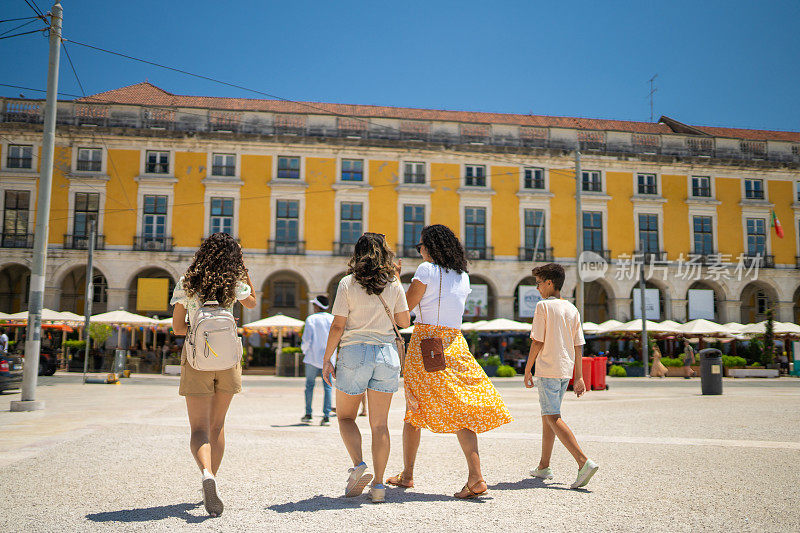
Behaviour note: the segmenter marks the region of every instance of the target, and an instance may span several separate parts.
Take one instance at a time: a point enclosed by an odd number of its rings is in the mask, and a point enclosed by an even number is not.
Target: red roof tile
[[[468,123],[483,123],[578,129],[620,131],[651,134],[668,134],[674,132],[668,125],[659,123],[568,117],[479,112],[453,111],[395,107],[307,102],[292,102],[274,99],[255,99],[175,95],[149,83],[145,82],[76,99],[77,102],[89,102],[191,108],[206,108],[236,111],[255,111],[285,113],[320,114],[369,118],[387,118],[428,121],[444,121]],[[706,127],[695,126],[695,128],[715,136],[756,139],[800,141],[800,132],[788,132]]]

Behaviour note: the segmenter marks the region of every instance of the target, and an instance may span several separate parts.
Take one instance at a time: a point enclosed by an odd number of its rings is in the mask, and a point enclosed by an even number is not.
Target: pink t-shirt
[[[572,378],[575,359],[575,346],[585,344],[580,315],[577,308],[567,300],[551,297],[537,302],[532,324],[531,339],[545,343],[535,362],[535,376],[546,378]]]

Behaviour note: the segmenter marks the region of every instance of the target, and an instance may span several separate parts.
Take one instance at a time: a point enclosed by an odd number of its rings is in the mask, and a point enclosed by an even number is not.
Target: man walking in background
[[[304,423],[309,424],[312,420],[312,402],[316,379],[322,375],[323,358],[330,329],[334,316],[326,311],[329,306],[329,300],[327,296],[321,295],[311,300],[314,308],[314,313],[308,316],[305,322],[302,337],[301,347],[304,357],[306,383],[305,390],[305,414],[301,420]],[[332,387],[323,380],[322,383],[324,392],[323,407],[323,418],[320,425],[328,425],[331,409]]]

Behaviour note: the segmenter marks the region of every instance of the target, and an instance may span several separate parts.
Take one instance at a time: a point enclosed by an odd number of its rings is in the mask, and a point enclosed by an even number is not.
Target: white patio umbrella
[[[723,325],[704,319],[698,319],[687,322],[686,324],[680,325],[681,332],[689,336],[713,336],[717,335],[729,337],[733,335],[730,330]]]
[[[9,314],[4,313],[0,312],[0,320],[7,320],[9,319],[11,315]]]
[[[663,325],[657,322],[646,320],[645,322],[648,333],[680,333],[679,328],[669,325]],[[614,331],[629,332],[638,332],[642,331],[642,319],[635,319],[625,323]]]
[[[466,322],[462,323],[461,331],[470,331],[474,330],[477,326],[481,325],[487,322],[488,321],[482,320],[481,321],[471,322]]]
[[[766,331],[766,320],[761,322],[748,324],[741,328],[740,333],[746,335],[751,335],[764,334]]]
[[[146,316],[140,315],[121,309],[91,316],[90,323],[114,325],[118,326],[117,349],[121,347],[122,326],[155,326],[158,321]]]
[[[531,330],[531,325],[525,323],[503,318],[499,318],[493,320],[487,321],[479,325],[475,325],[473,328],[474,331],[483,332],[490,332],[494,331],[499,332],[527,332]]]
[[[624,324],[619,321],[611,319],[598,324],[596,329],[595,334],[603,334],[616,331]]]
[[[62,312],[54,311],[43,307],[42,312],[42,322],[58,322],[63,323],[82,322],[84,317],[67,312]],[[29,311],[24,311],[10,315],[6,315],[8,320],[13,320],[28,321]]]
[[[774,322],[774,333],[777,335],[800,335],[800,326],[796,324],[788,322]]]
[[[683,325],[673,320],[665,320],[660,322],[659,323],[660,327],[665,328],[680,329]]]
[[[243,325],[242,327],[247,330],[255,331],[262,334],[269,333],[277,333],[278,337],[278,344],[276,352],[276,362],[283,349],[283,334],[290,331],[299,332],[304,325],[304,321],[280,314],[276,315]],[[298,364],[296,359],[295,375],[298,373]]]
[[[588,322],[584,322],[582,326],[584,334],[594,334],[597,332],[598,328],[598,324],[591,322],[586,321]]]
[[[728,322],[722,326],[730,333],[736,335],[740,334],[745,326],[743,324],[735,322]]]

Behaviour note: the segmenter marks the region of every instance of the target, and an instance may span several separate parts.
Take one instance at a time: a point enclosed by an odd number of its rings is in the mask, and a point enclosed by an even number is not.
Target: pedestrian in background
[[[186,397],[187,410],[191,431],[190,448],[196,462],[202,473],[203,499],[207,512],[213,516],[219,516],[223,511],[223,505],[217,490],[216,476],[223,457],[225,446],[224,425],[227,412],[233,395],[241,391],[241,364],[223,371],[204,371],[193,368],[187,361],[187,342],[183,342],[179,394]],[[170,304],[174,305],[173,326],[174,335],[187,335],[198,310],[210,301],[216,301],[218,305],[231,311],[237,301],[250,310],[256,306],[253,286],[243,260],[241,247],[233,237],[226,233],[214,233],[202,243],[185,275],[176,284]]]
[[[534,378],[531,374],[535,362],[535,373],[542,418],[542,452],[538,468],[530,472],[533,477],[544,479],[553,479],[550,463],[555,437],[567,448],[578,464],[577,479],[570,485],[573,489],[585,486],[598,469],[597,465],[584,454],[571,430],[561,417],[561,404],[574,370],[573,389],[579,399],[584,394],[586,389],[582,375],[582,350],[584,339],[580,314],[573,304],[561,298],[560,292],[565,279],[565,271],[561,265],[550,263],[533,269],[536,285],[543,299],[537,303],[533,319],[531,336],[532,340],[524,377],[525,387],[534,387]]]
[[[0,328],[0,355],[4,355],[7,353],[8,349],[9,338],[5,332],[4,328]]]
[[[695,371],[690,367],[695,364],[695,352],[688,339],[684,339],[684,350],[683,363],[685,375],[684,376],[685,379],[689,379],[695,375]]]
[[[315,312],[306,318],[302,336],[301,348],[304,355],[305,375],[305,414],[300,421],[309,424],[312,420],[312,407],[313,395],[317,377],[322,375],[323,359],[329,331],[334,318],[332,314],[326,312],[329,306],[328,296],[320,295],[310,301]],[[323,417],[320,425],[328,425],[331,410],[332,386],[322,379],[323,391]]]
[[[404,292],[399,279],[400,265],[394,263],[394,254],[386,243],[384,234],[366,233],[358,239],[349,263],[348,273],[339,283],[332,311],[334,317],[329,334],[323,362],[323,378],[330,385],[330,375],[335,376],[337,416],[341,436],[354,465],[350,468],[344,496],[351,497],[359,495],[373,478],[363,460],[361,434],[355,421],[365,391],[369,399],[369,420],[372,436],[372,456],[374,471],[374,480],[368,495],[374,503],[384,502],[385,496],[383,478],[390,451],[390,440],[388,428],[388,414],[393,394],[398,390],[401,361],[395,341],[397,327],[404,328],[410,324],[410,316]],[[338,345],[339,350],[335,370],[331,359]]]
[[[413,487],[413,474],[422,428],[438,433],[455,433],[467,461],[468,471],[467,482],[459,493],[453,494],[457,498],[473,498],[486,492],[488,488],[481,472],[477,433],[488,431],[513,420],[501,397],[470,351],[461,329],[462,319],[467,297],[471,290],[464,247],[452,231],[444,225],[433,225],[423,228],[417,249],[424,260],[417,269],[406,296],[409,306],[418,311],[403,372],[407,403],[403,437],[404,471],[386,481],[390,484],[403,487]],[[430,344],[430,340],[441,343],[442,369],[434,370],[423,362],[422,343]],[[426,351],[425,358],[431,359]]]
[[[662,354],[657,344],[653,344],[653,360],[650,372],[650,377],[658,377],[662,378],[667,376],[667,369],[661,361],[662,357]]]

